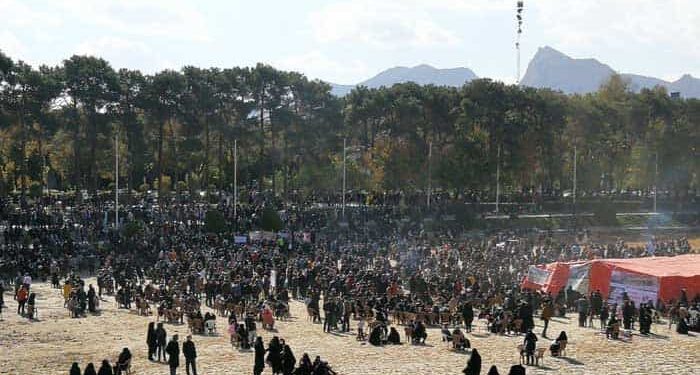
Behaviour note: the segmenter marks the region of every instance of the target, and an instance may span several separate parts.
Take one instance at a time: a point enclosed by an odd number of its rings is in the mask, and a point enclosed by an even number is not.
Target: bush
[[[218,234],[222,233],[226,231],[226,221],[222,213],[216,210],[208,210],[205,216],[205,230],[209,233],[214,233]]]
[[[277,232],[283,228],[283,224],[281,219],[276,211],[271,207],[269,206],[264,209],[262,216],[261,222],[261,226],[263,230],[268,231]]]
[[[143,222],[139,220],[134,220],[136,221],[131,221],[125,224],[123,230],[124,237],[128,240],[129,240],[141,233],[144,227],[144,223]]]
[[[32,182],[29,188],[29,196],[33,198],[38,198],[42,196],[42,187],[40,183],[35,181],[33,182]]]

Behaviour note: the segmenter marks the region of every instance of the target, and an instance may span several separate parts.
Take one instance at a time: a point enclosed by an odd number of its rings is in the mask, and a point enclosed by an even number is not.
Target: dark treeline
[[[186,66],[179,71],[167,70],[149,76],[128,68],[115,71],[105,59],[74,55],[59,66],[35,68],[0,53],[0,193],[17,192],[37,194],[42,188],[102,190],[114,187],[114,136],[117,131],[121,184],[133,190],[157,189],[162,192],[207,189],[233,190],[234,140],[238,148],[239,185],[250,185],[254,180],[259,188],[279,195],[339,192],[342,173],[343,138],[347,138],[347,188],[375,191],[423,191],[429,186],[454,193],[477,192],[485,196],[494,196],[496,167],[500,153],[502,186],[505,193],[556,192],[572,188],[574,146],[577,150],[578,188],[583,191],[633,189],[647,191],[658,181],[659,187],[682,197],[698,187],[700,139],[700,100],[671,98],[662,87],[633,94],[620,77],[614,77],[596,93],[583,96],[567,96],[558,92],[513,86],[482,78],[460,88],[424,86],[408,83],[380,89],[357,88],[344,98],[332,96],[328,84],[261,64],[251,68],[208,69]]]

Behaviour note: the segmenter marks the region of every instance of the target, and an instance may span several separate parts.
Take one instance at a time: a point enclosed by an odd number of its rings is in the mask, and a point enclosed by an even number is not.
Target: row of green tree
[[[341,186],[344,138],[346,142],[347,188],[375,191],[414,191],[432,188],[459,192],[469,190],[494,192],[498,164],[503,191],[571,189],[575,150],[579,190],[649,188],[656,183],[666,189],[683,193],[698,186],[700,135],[700,101],[693,99],[672,99],[662,87],[634,94],[620,77],[615,76],[594,94],[575,96],[480,79],[459,88],[424,86],[407,83],[379,89],[357,88],[344,98],[334,97],[326,83],[261,64],[251,68],[207,69],[187,66],[178,71],[165,70],[149,76],[131,69],[114,70],[105,59],[74,55],[59,66],[35,68],[0,53],[0,192],[25,191],[33,186],[94,191],[113,187],[116,151],[120,166],[120,184],[132,189],[184,190],[211,189],[232,190],[234,175],[234,159],[237,159],[239,185],[254,183],[281,196],[294,192],[338,192]]]

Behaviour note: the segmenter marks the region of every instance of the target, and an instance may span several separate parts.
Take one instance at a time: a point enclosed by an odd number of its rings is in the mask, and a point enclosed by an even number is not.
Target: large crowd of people
[[[167,342],[163,322],[186,322],[193,334],[204,334],[216,329],[217,322],[225,319],[233,347],[254,352],[254,372],[259,375],[267,365],[276,374],[331,374],[334,370],[317,356],[314,362],[306,352],[298,361],[284,339],[276,336],[265,346],[256,329],[273,330],[276,320],[288,318],[290,300],[305,301],[309,322],[322,322],[323,332],[357,332],[357,339],[373,345],[399,344],[403,341],[396,327],[403,326],[404,342],[419,345],[425,343],[430,326],[442,327],[443,340],[450,342],[456,350],[472,350],[466,373],[479,373],[480,356],[466,337],[480,319],[493,334],[523,334],[523,354],[528,365],[536,359],[537,335],[534,322],[538,312],[545,325],[541,336],[546,337],[547,323],[554,316],[576,311],[581,325],[592,325],[595,318],[610,337],[618,337],[621,319],[625,330],[637,320],[641,334],[649,334],[651,324],[663,314],[682,331],[697,330],[700,296],[681,296],[675,301],[653,301],[637,307],[627,298],[621,306],[608,305],[600,294],[581,295],[572,290],[554,296],[519,288],[529,265],[560,261],[600,258],[628,258],[650,255],[647,247],[629,246],[623,241],[596,244],[583,235],[573,241],[561,240],[547,233],[507,231],[462,236],[448,226],[427,231],[422,221],[405,221],[398,209],[388,206],[347,209],[345,218],[338,218],[338,210],[321,207],[274,204],[284,223],[284,230],[273,234],[259,231],[263,211],[273,203],[261,195],[253,194],[234,211],[231,200],[222,198],[217,205],[180,201],[167,204],[144,199],[122,210],[121,232],[112,229],[110,206],[51,199],[23,208],[5,207],[0,228],[0,288],[14,287],[19,313],[32,318],[34,313],[23,310],[26,303],[33,312],[37,303],[31,289],[32,280],[49,281],[64,296],[66,308],[74,318],[88,317],[98,309],[103,295],[113,295],[119,307],[157,316],[159,324],[148,328],[149,361],[167,358],[172,374],[179,365],[180,346],[176,335]],[[237,223],[235,233],[219,235],[207,232],[204,219],[208,210],[219,210],[229,223]],[[675,255],[691,250],[686,238],[655,239],[654,255]],[[190,337],[182,344],[188,375],[191,369],[196,374],[196,353]],[[562,331],[551,354],[565,351],[567,338]],[[86,284],[80,274],[95,276],[97,285]]]

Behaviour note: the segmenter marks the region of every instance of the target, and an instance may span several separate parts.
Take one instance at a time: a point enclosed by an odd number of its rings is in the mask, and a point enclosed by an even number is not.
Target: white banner
[[[547,270],[539,268],[535,266],[530,266],[528,270],[527,279],[529,282],[540,285],[545,285],[551,274],[551,272]]]
[[[569,269],[569,276],[566,287],[567,289],[570,287],[574,290],[587,296],[589,289],[589,278],[590,264],[588,263],[577,265],[571,265]]]
[[[659,287],[657,278],[653,276],[630,273],[623,270],[614,269],[611,275],[610,284],[609,302],[621,304],[623,300],[622,294],[626,292],[630,299],[634,301],[636,305],[650,301],[656,302],[658,294]]]

